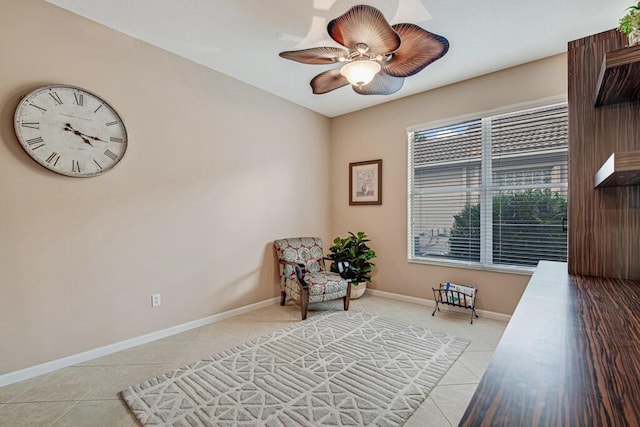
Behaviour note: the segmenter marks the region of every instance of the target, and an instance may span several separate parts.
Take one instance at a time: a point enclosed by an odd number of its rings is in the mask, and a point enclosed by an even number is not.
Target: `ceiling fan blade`
[[[334,90],[349,84],[348,80],[344,76],[340,74],[340,68],[336,68],[321,73],[315,76],[310,83],[314,94],[323,94]]]
[[[329,22],[327,30],[332,38],[337,42],[347,47],[353,51],[357,51],[358,43],[366,44],[369,48],[369,53],[374,55],[385,54],[395,51],[400,47],[401,41],[400,37],[387,22],[383,14],[376,8],[366,5],[357,5],[348,10],[346,13]]]
[[[392,58],[388,61],[382,64],[383,71],[392,76],[397,77],[407,77],[417,73],[433,62],[445,55],[449,48],[449,43],[446,38],[429,32],[416,25],[404,23],[402,24],[397,24],[392,27],[402,40],[400,48],[392,54]]]
[[[300,50],[280,52],[279,56],[283,58],[307,64],[328,64],[338,62],[340,58],[347,58],[349,54],[347,50],[341,48],[331,47],[318,47],[316,48],[312,48]]]
[[[401,89],[404,82],[404,78],[393,77],[381,71],[380,71],[368,85],[359,86],[353,86],[353,90],[359,94],[364,95],[389,95],[395,93]]]

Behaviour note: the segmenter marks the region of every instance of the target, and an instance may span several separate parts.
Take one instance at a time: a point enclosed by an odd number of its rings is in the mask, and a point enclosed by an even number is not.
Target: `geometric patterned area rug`
[[[127,388],[120,394],[142,425],[201,426],[402,426],[425,399],[467,346],[468,341],[424,328],[355,311],[330,311],[161,376]]]

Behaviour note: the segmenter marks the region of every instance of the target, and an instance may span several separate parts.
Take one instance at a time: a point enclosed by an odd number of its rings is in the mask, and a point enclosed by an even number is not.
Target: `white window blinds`
[[[566,261],[567,132],[567,108],[566,103],[473,120],[451,125],[414,131],[409,134],[409,259],[437,259],[482,266],[527,267],[535,266],[539,260]]]

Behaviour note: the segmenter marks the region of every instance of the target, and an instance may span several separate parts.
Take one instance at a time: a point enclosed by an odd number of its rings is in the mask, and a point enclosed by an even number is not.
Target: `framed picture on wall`
[[[382,159],[368,161],[349,163],[349,205],[382,205]]]

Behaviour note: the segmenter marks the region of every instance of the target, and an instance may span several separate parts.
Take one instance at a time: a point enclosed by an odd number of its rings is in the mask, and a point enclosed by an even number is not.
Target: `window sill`
[[[443,260],[408,258],[409,263],[441,266],[448,267],[469,269],[476,270],[495,272],[524,275],[531,276],[535,270],[535,267],[518,267],[496,266],[487,266],[479,264],[474,264]]]

